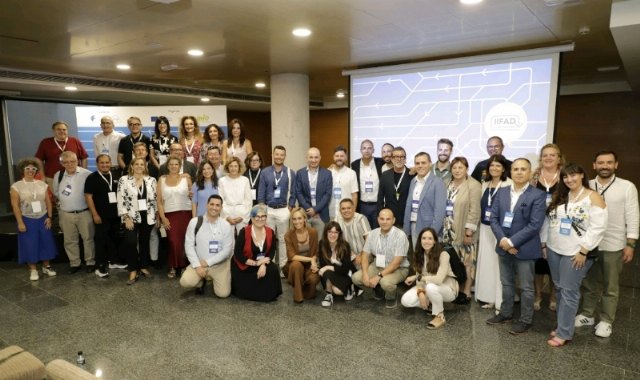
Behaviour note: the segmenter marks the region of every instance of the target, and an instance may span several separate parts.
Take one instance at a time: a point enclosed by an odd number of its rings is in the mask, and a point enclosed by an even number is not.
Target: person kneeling
[[[445,325],[445,320],[443,302],[452,302],[458,295],[459,285],[451,268],[448,254],[439,243],[436,232],[431,228],[425,228],[419,234],[415,249],[413,267],[416,273],[405,280],[406,285],[417,284],[401,297],[401,302],[404,307],[419,307],[431,313],[435,317],[429,322],[427,329],[437,329]]]
[[[212,281],[215,295],[221,298],[229,297],[231,290],[231,283],[230,260],[233,244],[233,237],[232,228],[228,222],[220,217],[223,200],[219,195],[211,195],[207,202],[207,212],[204,216],[192,218],[188,225],[185,237],[185,252],[190,264],[183,273],[180,282],[181,286],[187,288],[196,288],[196,294],[202,294],[207,279]]]

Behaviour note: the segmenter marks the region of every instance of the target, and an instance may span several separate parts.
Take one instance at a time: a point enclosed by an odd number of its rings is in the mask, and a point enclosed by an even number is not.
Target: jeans
[[[377,205],[374,201],[369,204],[366,204],[362,202],[358,202],[360,203],[360,213],[366,217],[369,223],[372,230],[379,227],[377,220],[377,216],[378,212]]]
[[[580,299],[580,288],[582,281],[593,264],[594,260],[586,260],[584,266],[579,269],[574,268],[572,260],[574,256],[569,256],[561,255],[548,248],[547,257],[554,286],[556,292],[557,304],[557,326],[556,333],[559,338],[566,340],[571,340],[573,336],[575,328],[575,319]]]
[[[535,297],[534,284],[534,279],[535,259],[531,260],[521,260],[510,254],[500,255],[499,260],[500,280],[502,284],[502,295],[501,314],[506,317],[511,318],[513,314],[516,284],[516,275],[518,276],[521,293],[521,299],[520,308],[521,306],[520,322],[527,324],[532,324],[534,311],[533,306]]]

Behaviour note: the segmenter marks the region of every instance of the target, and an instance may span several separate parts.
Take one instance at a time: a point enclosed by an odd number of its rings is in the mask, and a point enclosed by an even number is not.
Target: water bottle
[[[84,369],[85,363],[85,358],[82,351],[78,351],[76,362],[77,366]]]

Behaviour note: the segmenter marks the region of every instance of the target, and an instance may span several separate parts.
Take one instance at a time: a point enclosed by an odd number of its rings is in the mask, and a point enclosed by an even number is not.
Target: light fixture
[[[461,4],[466,5],[474,5],[479,3],[483,1],[484,0],[459,0]]]
[[[345,92],[342,90],[338,90],[336,93],[336,97],[339,98],[344,98],[345,96]]]
[[[206,97],[202,97],[200,100],[203,102],[209,102],[210,100],[210,98]]]
[[[70,91],[76,91],[79,89],[75,86],[65,86],[65,90]]]
[[[95,375],[97,378],[101,378],[103,373],[101,369],[97,369],[95,373]]]
[[[205,53],[202,50],[198,49],[190,49],[188,52],[189,55],[198,57],[203,55]]]
[[[260,88],[261,89],[266,87],[266,84],[263,82],[256,82],[255,85],[256,88]]]
[[[128,70],[132,67],[130,65],[126,64],[117,64],[116,67],[117,69],[122,70]]]
[[[611,65],[613,66],[608,66],[598,67],[597,70],[599,72],[607,72],[616,71],[620,69],[620,66],[618,65]]]
[[[311,35],[312,33],[310,29],[306,28],[297,28],[292,31],[292,34],[297,37],[307,37]]]

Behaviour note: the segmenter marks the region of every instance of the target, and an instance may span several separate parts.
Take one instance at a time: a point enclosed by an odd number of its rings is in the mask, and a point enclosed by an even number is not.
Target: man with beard
[[[118,165],[122,171],[122,175],[127,175],[129,164],[135,156],[134,155],[134,145],[139,142],[143,142],[152,153],[152,148],[150,139],[146,136],[142,134],[142,123],[140,117],[132,116],[127,121],[128,127],[131,133],[120,140],[118,148]]]
[[[358,186],[356,173],[353,170],[346,166],[347,160],[347,155],[346,148],[340,144],[334,150],[334,165],[330,168],[333,184],[332,195],[329,207],[330,220],[335,220],[340,213],[340,201],[344,199],[352,199],[355,205],[357,204],[358,196]]]
[[[392,144],[388,143],[384,143],[382,146],[381,151],[381,156],[384,163],[381,170],[383,173],[388,170],[393,169],[392,154],[394,147]]]
[[[609,337],[612,332],[612,324],[615,318],[619,294],[619,278],[623,263],[628,263],[632,261],[639,233],[639,216],[638,193],[635,185],[629,181],[615,176],[615,171],[619,165],[616,153],[610,150],[603,150],[596,153],[594,160],[593,167],[597,174],[596,178],[590,181],[590,187],[598,192],[604,199],[609,210],[609,216],[607,228],[603,239],[598,248],[598,257],[582,283],[582,291],[583,299],[581,311],[575,318],[575,327],[594,325],[596,316],[595,312],[597,305],[601,302],[600,313],[597,317],[601,320],[595,327],[595,335],[599,337]]]
[[[405,166],[406,160],[406,152],[403,147],[398,146],[393,149],[392,154],[393,170],[386,171],[382,174],[380,182],[380,188],[378,194],[378,209],[388,208],[392,210],[396,218],[395,227],[403,228],[405,208],[408,197],[410,184],[415,174],[411,174],[409,169]]]
[[[453,143],[450,139],[442,138],[437,142],[437,155],[438,159],[436,163],[432,167],[432,173],[438,177],[442,179],[446,186],[448,186],[452,178],[452,175],[450,165],[450,157],[452,153]]]

